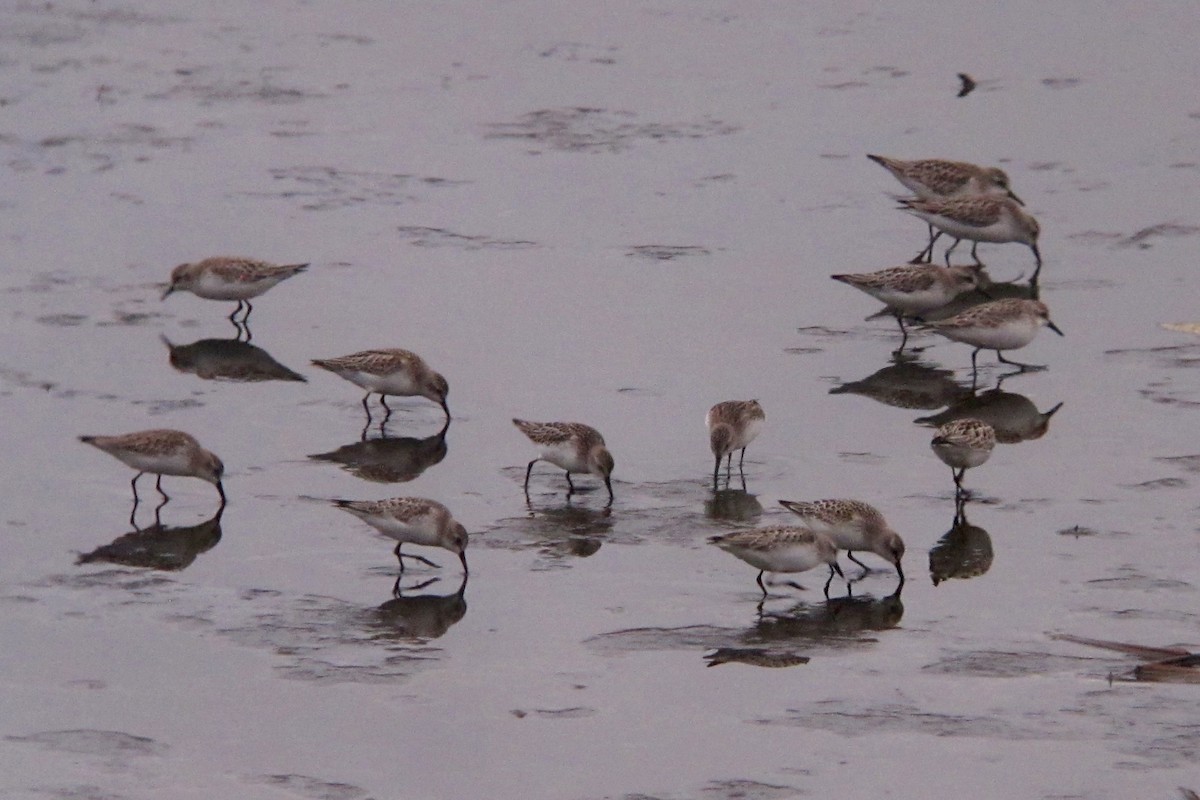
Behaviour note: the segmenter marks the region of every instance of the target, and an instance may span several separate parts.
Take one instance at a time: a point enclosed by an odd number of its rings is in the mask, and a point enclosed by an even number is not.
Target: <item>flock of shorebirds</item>
[[[870,154],[915,196],[899,198],[900,208],[928,222],[929,242],[911,263],[871,273],[831,276],[882,301],[901,327],[903,350],[908,338],[907,322],[971,346],[973,371],[979,350],[994,350],[999,360],[1023,370],[1041,368],[1004,359],[1003,352],[1027,346],[1043,325],[1063,334],[1051,320],[1046,305],[1035,298],[1042,260],[1038,246],[1039,225],[1010,187],[1008,176],[998,168],[944,160],[903,161]],[[827,565],[826,597],[834,575],[845,577],[836,559],[839,549],[867,572],[855,551],[873,552],[893,565],[903,587],[904,542],[875,507],[857,500],[821,500],[810,502],[779,501],[800,518],[799,524],[746,529],[711,537],[710,542],[758,569],[757,584],[767,596],[763,573],[796,573]],[[155,474],[158,493],[167,501],[161,482],[163,475],[201,478],[215,485],[224,509],[223,462],[188,433],[167,428],[110,436],[79,437],[133,468],[134,519],[139,501],[136,482],[145,473]],[[397,542],[393,551],[403,575],[405,558],[436,566],[421,556],[400,551],[404,544],[440,547],[457,554],[466,577],[468,533],[443,504],[426,498],[402,497],[375,501],[335,500],[331,502]],[[388,414],[387,396],[422,396],[440,405],[449,421],[448,381],[416,354],[403,349],[377,349],[311,362],[366,390],[362,403],[370,421],[370,396],[377,393]],[[229,320],[244,326],[253,308],[249,301],[304,270],[308,264],[276,265],[252,259],[217,257],[175,267],[162,299],[183,290],[205,299],[238,302]],[[565,470],[569,494],[575,491],[572,473],[592,474],[603,480],[612,504],[613,457],[597,429],[578,422],[534,422],[514,418],[513,423],[539,450],[527,467],[523,486],[527,495],[534,465],[542,460]],[[1018,242],[1029,246],[1036,260],[1028,297],[987,300],[945,318],[931,317],[966,292],[987,293],[987,280],[976,252],[979,243]],[[738,452],[740,471],[746,448],[759,434],[766,415],[757,400],[720,402],[709,410],[706,420],[714,463],[713,480],[715,490],[723,459],[728,473]],[[997,440],[988,423],[967,417],[940,426],[931,443],[934,453],[951,468],[959,491],[965,470],[986,462]],[[950,266],[949,255],[962,240],[971,240],[974,264]],[[943,234],[955,240],[945,251],[945,266],[933,263],[934,245]]]

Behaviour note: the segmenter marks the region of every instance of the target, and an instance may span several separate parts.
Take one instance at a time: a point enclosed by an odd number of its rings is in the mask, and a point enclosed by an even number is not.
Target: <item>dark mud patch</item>
[[[565,41],[552,43],[538,49],[536,53],[541,58],[570,63],[583,63],[609,66],[617,64],[616,55],[620,49],[615,46],[608,46],[594,45],[578,42]]]
[[[280,789],[296,796],[316,800],[365,800],[369,794],[366,790],[350,784],[328,781],[310,776],[294,774],[275,774],[247,777],[247,782],[265,784]]]
[[[536,718],[551,719],[581,719],[595,716],[598,712],[595,708],[578,706],[559,709],[535,709],[527,711],[522,709],[515,709],[510,712],[520,720],[532,716]]]
[[[758,724],[789,726],[821,730],[849,737],[889,734],[908,736],[919,734],[937,737],[964,737],[999,740],[1031,740],[1057,738],[1063,735],[1059,730],[1047,730],[1045,725],[1021,725],[992,716],[932,713],[910,704],[889,704],[870,709],[855,708],[842,701],[828,701],[790,710],[782,717],[759,719]]]
[[[991,678],[1015,678],[1077,672],[1083,667],[1094,665],[1094,659],[1062,656],[1045,653],[995,651],[978,651],[950,655],[924,667],[923,671],[928,673]]]
[[[399,226],[398,231],[400,236],[414,246],[431,248],[448,247],[471,251],[484,250],[523,250],[539,247],[538,243],[529,240],[500,238],[484,235],[470,235],[439,228],[416,226]]]
[[[711,255],[711,250],[698,246],[645,245],[639,245],[630,247],[625,256],[629,257],[653,261],[668,261],[683,258]]]
[[[697,789],[683,793],[672,791],[665,792],[625,794],[618,800],[682,800],[686,797],[690,800],[782,800],[807,794],[803,790],[790,786],[770,784],[748,779],[724,779],[711,782]]]
[[[1200,232],[1200,227],[1192,225],[1171,222],[1169,223],[1161,223],[1143,228],[1117,241],[1116,246],[1123,248],[1147,249],[1153,246],[1155,239],[1187,237],[1194,236]]]
[[[706,138],[733,134],[739,131],[740,127],[716,119],[704,118],[696,122],[663,123],[638,121],[636,113],[625,111],[612,111],[596,108],[577,107],[540,110],[528,113],[511,122],[489,124],[485,139],[515,140],[537,145],[542,149],[587,153],[619,153],[642,143]]]
[[[102,758],[117,762],[123,762],[130,758],[164,755],[168,749],[166,745],[149,738],[112,730],[77,729],[41,732],[24,736],[6,736],[5,741],[37,745],[51,751]]]
[[[421,201],[424,190],[461,185],[467,182],[412,174],[360,171],[318,166],[271,168],[268,173],[277,188],[271,191],[242,192],[237,196],[299,200],[303,210],[322,211],[367,205],[399,206]]]

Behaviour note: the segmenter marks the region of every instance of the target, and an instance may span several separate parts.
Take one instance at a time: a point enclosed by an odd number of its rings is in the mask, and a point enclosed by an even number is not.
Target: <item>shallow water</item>
[[[7,797],[213,797],[782,798],[799,796],[1170,797],[1199,784],[1200,698],[1194,685],[1134,682],[1138,657],[1051,638],[1052,633],[1197,650],[1196,414],[1200,338],[1161,325],[1196,321],[1197,20],[1186,5],[1010,3],[994,10],[913,1],[870,12],[833,4],[618,3],[586,8],[546,2],[316,5],[281,0],[235,11],[184,4],[14,3],[0,11],[0,149],[6,169],[0,394],[11,457],[1,466],[5,495],[0,793]],[[1043,227],[1041,293],[1066,338],[1044,334],[1016,356],[1051,368],[1004,378],[987,353],[972,394],[969,349],[921,333],[914,361],[893,361],[899,335],[870,299],[827,276],[898,265],[922,246],[925,226],[892,209],[897,184],[864,153],[1001,163]],[[776,500],[855,496],[879,506],[908,543],[904,591],[884,566],[826,603],[815,571],[761,602],[753,570],[704,541],[739,525],[788,521]],[[225,460],[230,504],[218,520],[211,486],[168,477],[169,505],[140,507],[133,536],[127,470],[75,437],[161,426],[187,429]],[[452,554],[429,554],[443,569],[414,568],[396,599],[391,544],[323,500],[400,495],[439,498],[472,531],[470,582],[462,586]],[[396,399],[384,442],[364,418],[358,389],[308,362],[377,345],[413,348],[450,379],[451,426],[428,401]],[[314,265],[256,301],[249,344],[236,342],[227,304],[159,293],[173,265],[224,252]],[[527,503],[520,487],[531,451],[510,418],[583,420],[603,431],[616,458],[614,506],[589,476],[568,503],[561,473],[536,466]],[[715,401],[760,398],[768,423],[747,453],[746,480],[714,494],[702,417]],[[974,497],[957,515],[950,472],[929,450],[930,422],[967,410],[1003,424],[1005,443],[965,480]],[[1033,259],[1020,245],[980,246],[995,281],[1027,278]],[[769,658],[707,666],[720,650],[770,652]],[[980,84],[957,99],[959,70]]]

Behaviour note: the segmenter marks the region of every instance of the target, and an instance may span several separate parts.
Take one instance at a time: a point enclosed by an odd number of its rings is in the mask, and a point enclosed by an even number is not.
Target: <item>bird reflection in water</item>
[[[180,372],[194,374],[203,380],[224,380],[238,382],[288,381],[305,382],[306,378],[281,364],[260,347],[250,344],[248,336],[244,340],[240,335],[234,339],[204,339],[185,345],[176,345],[164,336],[159,337],[169,349],[169,359],[171,366]]]
[[[894,356],[890,364],[861,380],[844,383],[830,390],[829,394],[852,394],[867,397],[882,404],[903,409],[926,410],[940,409],[971,396],[970,388],[955,381],[953,372],[910,357]]]
[[[374,439],[367,438],[365,429],[361,440],[338,448],[331,452],[309,455],[309,459],[338,463],[347,471],[365,480],[383,483],[399,483],[411,481],[444,459],[448,450],[445,438],[450,424],[448,419],[442,429],[435,435],[421,439],[410,437],[393,438],[385,435]]]
[[[221,519],[224,506],[211,518],[193,526],[163,526],[156,508],[155,524],[121,535],[109,544],[103,545],[88,553],[79,555],[76,563],[80,565],[99,562],[169,571],[179,571],[189,566],[200,554],[212,549],[220,542],[222,536]]]
[[[749,522],[761,516],[763,509],[761,504],[755,495],[750,494],[744,489],[727,489],[714,491],[704,502],[704,510],[706,518],[715,520],[741,522]]]
[[[892,594],[878,598],[869,594],[828,599],[821,603],[801,603],[783,613],[765,613],[760,602],[758,621],[745,638],[749,641],[767,643],[783,642],[796,639],[817,639],[827,637],[853,635],[863,631],[879,631],[889,629],[899,624],[904,612],[901,596],[903,583]]]
[[[600,550],[604,538],[610,531],[613,525],[611,506],[596,509],[572,505],[568,499],[566,505],[536,509],[531,501],[527,502],[528,514],[526,519],[513,521],[508,527],[513,528],[526,540],[533,540],[542,553],[550,557],[561,556],[588,557]]]
[[[451,594],[413,594],[439,581],[439,577],[428,579],[406,590],[400,588],[398,584],[394,589],[394,597],[381,605],[374,612],[372,623],[387,637],[410,638],[428,640],[439,638],[464,617],[467,610],[465,591],[468,580],[465,573],[458,588]]]
[[[937,427],[957,419],[974,418],[986,423],[994,429],[997,443],[1010,444],[1039,439],[1045,435],[1052,417],[1061,409],[1063,403],[1059,403],[1045,412],[1040,412],[1031,400],[1023,395],[1004,391],[1000,387],[1001,380],[995,388],[966,397],[938,414],[915,419],[915,423]]]
[[[930,551],[929,562],[930,575],[934,586],[953,578],[968,579],[985,574],[993,564],[992,542],[987,531],[968,522],[965,510],[967,504],[964,498],[958,498],[955,505],[955,513],[951,527],[938,541]]]

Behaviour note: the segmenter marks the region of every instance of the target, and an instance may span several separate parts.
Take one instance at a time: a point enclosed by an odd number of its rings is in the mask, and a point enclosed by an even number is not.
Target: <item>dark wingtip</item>
[[[882,165],[884,162],[884,158],[878,155],[874,154],[866,154],[866,157],[874,162]]]

